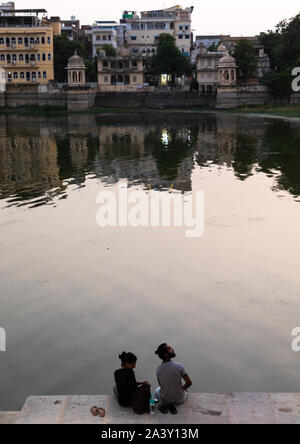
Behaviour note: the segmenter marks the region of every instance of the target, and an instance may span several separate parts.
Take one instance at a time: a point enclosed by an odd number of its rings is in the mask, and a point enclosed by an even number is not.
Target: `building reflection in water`
[[[98,177],[106,184],[115,183],[125,178],[130,186],[139,185],[156,189],[165,189],[171,186],[177,190],[188,191],[192,189],[192,173],[195,168],[215,167],[232,171],[236,178],[244,181],[254,174],[261,173],[274,177],[274,190],[282,189],[288,191],[295,197],[300,196],[300,129],[298,124],[291,122],[217,113],[211,114],[186,115],[186,117],[150,115],[146,117],[125,116],[121,119],[115,116],[71,115],[67,118],[59,119],[48,119],[42,118],[29,121],[21,116],[1,116],[0,145],[0,199],[7,199],[7,205],[22,205],[35,206],[55,203],[57,198],[67,198],[69,184],[84,188],[87,178]]]

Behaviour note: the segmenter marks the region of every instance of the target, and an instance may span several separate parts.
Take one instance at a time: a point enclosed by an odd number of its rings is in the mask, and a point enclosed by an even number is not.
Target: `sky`
[[[49,16],[59,16],[63,19],[69,19],[72,14],[84,24],[91,24],[96,20],[114,20],[118,22],[124,9],[137,11],[167,8],[179,4],[183,7],[195,6],[194,12],[192,16],[192,27],[195,35],[230,34],[234,36],[255,35],[273,28],[283,19],[291,18],[300,12],[300,5],[299,0],[253,0],[247,3],[235,0],[222,0],[206,1],[193,0],[184,2],[151,0],[133,0],[105,2],[98,0],[73,1],[49,0],[16,0],[15,4],[17,9],[28,8],[43,8],[47,10]]]

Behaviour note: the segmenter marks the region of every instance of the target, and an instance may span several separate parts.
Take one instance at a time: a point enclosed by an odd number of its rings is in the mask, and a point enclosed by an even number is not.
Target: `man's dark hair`
[[[161,344],[155,352],[155,354],[159,356],[160,359],[164,359],[164,354],[166,353],[166,349],[167,343],[162,343],[164,344]]]
[[[137,361],[137,357],[132,353],[129,353],[123,352],[119,357],[122,362],[122,364],[123,366],[126,362],[132,364],[136,362]]]

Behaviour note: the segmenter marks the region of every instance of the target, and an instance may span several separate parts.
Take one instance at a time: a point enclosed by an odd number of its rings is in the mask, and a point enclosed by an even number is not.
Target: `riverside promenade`
[[[101,395],[85,396],[49,396],[29,397],[26,402],[21,412],[0,413],[0,424],[7,424],[133,424],[260,424],[300,424],[300,394],[284,393],[234,393],[202,394],[190,393],[187,402],[182,406],[178,407],[178,415],[163,415],[157,411],[155,415],[135,415],[130,408],[120,408],[114,396]],[[103,418],[91,416],[90,410],[92,406],[103,407],[106,411],[106,416]]]

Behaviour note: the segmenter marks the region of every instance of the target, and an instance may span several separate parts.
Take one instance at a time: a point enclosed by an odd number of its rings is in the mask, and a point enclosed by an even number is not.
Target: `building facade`
[[[0,68],[2,68],[2,74],[7,82],[14,83],[37,83],[46,84],[50,80],[54,80],[53,41],[53,28],[51,24],[45,17],[47,11],[42,9],[30,10],[15,10],[5,11],[5,15],[0,15]]]
[[[250,37],[233,37],[229,35],[198,35],[195,40],[196,48],[195,53],[196,57],[204,47],[208,53],[209,46],[213,45],[218,46],[221,44],[225,47],[228,52],[234,52],[236,46],[238,41],[243,39],[247,40],[252,43],[256,51],[257,59],[257,69],[255,74],[257,78],[262,78],[266,73],[270,71],[270,61],[269,56],[265,53],[263,45],[260,42],[258,36]]]
[[[174,6],[174,7],[162,10],[144,11],[139,14],[134,11],[124,11],[120,23],[126,24],[126,41],[130,51],[134,54],[141,53],[145,55],[149,55],[155,53],[156,49],[156,43],[158,38],[161,33],[167,33],[175,37],[177,46],[182,53],[189,57],[193,38],[191,27],[191,16],[193,11],[193,7],[182,9],[181,6]]]
[[[208,52],[205,47],[203,43],[199,45],[198,52],[196,59],[196,79],[198,83],[199,87],[199,92],[202,94],[216,94],[219,82],[219,72],[218,70],[219,60],[227,54],[227,50],[225,46],[221,44],[218,48],[216,52]]]
[[[145,59],[141,56],[132,56],[127,48],[123,48],[119,50],[118,49],[116,57],[106,57],[105,52],[101,51],[98,60],[98,84],[100,92],[110,91],[111,92],[122,92],[139,91],[143,89],[144,83]]]
[[[113,46],[115,49],[120,48],[124,45],[125,37],[125,25],[120,25],[116,22],[112,21],[106,21],[102,22],[98,21],[93,24],[90,30],[86,30],[86,34],[91,36],[92,45],[93,49],[93,57],[96,57],[100,52],[104,44]]]

